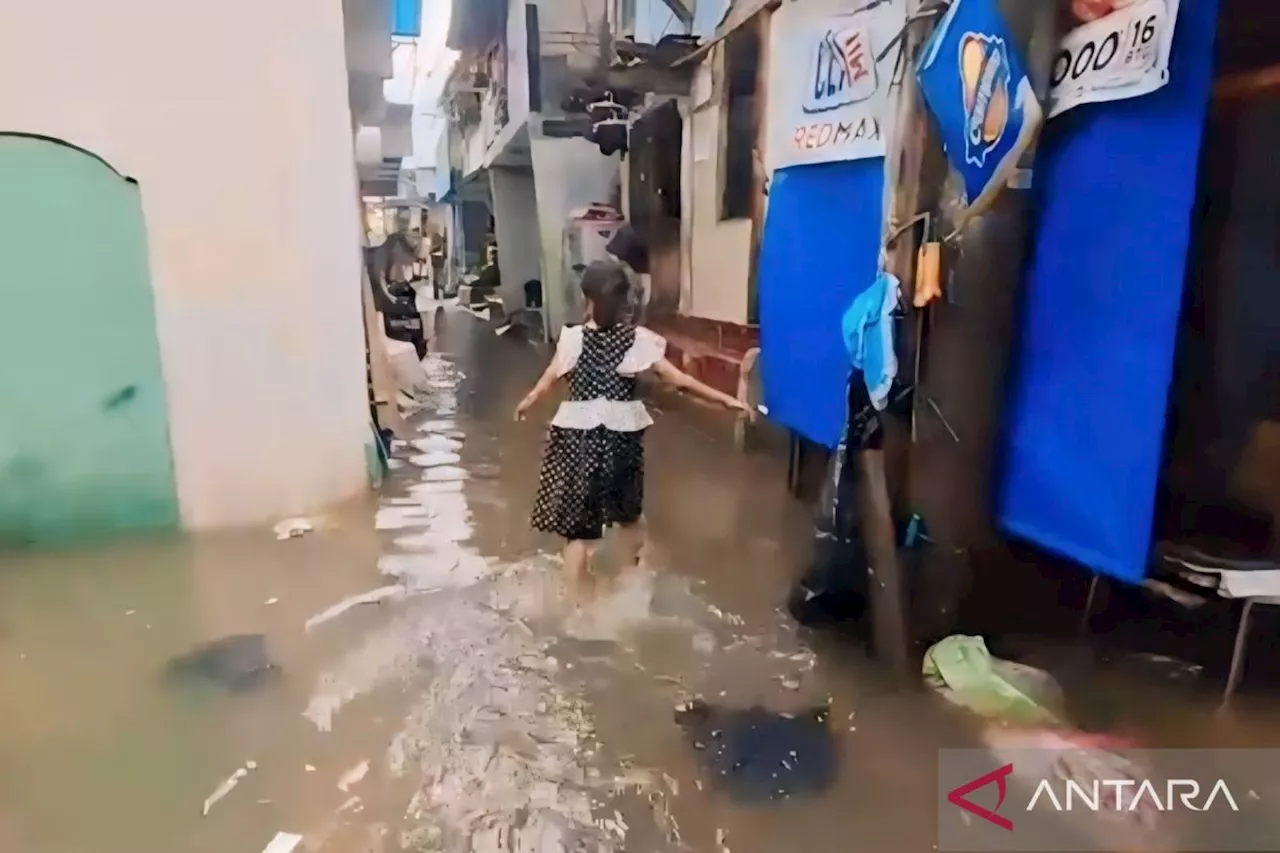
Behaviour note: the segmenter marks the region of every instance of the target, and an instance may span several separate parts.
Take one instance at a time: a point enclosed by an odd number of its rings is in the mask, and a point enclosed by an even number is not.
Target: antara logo
[[[1098,779],[1085,783],[1072,780],[1061,781],[1046,779],[1039,781],[1024,811],[1031,811],[1039,805],[1060,812],[1084,811],[1096,813],[1153,811],[1168,812],[1181,809],[1192,812],[1207,812],[1216,805],[1236,812],[1240,810],[1236,799],[1226,782],[1220,778],[1209,784],[1207,794],[1201,782],[1191,779],[1169,779],[1161,783],[1130,778]],[[1006,831],[1012,831],[1015,825],[1011,819],[999,813],[1008,795],[1008,777],[1013,774],[1014,766],[1010,762],[946,793],[947,802]],[[970,800],[971,794],[990,785],[996,787],[996,803],[992,809]]]
[[[1078,808],[1085,811],[1137,811],[1146,807],[1159,812],[1172,811],[1179,808],[1195,812],[1208,811],[1221,798],[1224,805],[1233,811],[1239,811],[1238,804],[1224,780],[1218,779],[1212,784],[1207,795],[1201,798],[1201,782],[1189,779],[1168,779],[1162,787],[1151,781],[1122,778],[1118,779],[1095,779],[1088,785],[1069,780],[1062,783],[1061,797],[1047,778],[1041,780],[1027,807],[1030,812],[1042,798],[1056,811],[1072,811]]]
[[[948,792],[946,796],[948,802],[1007,831],[1012,831],[1014,822],[998,813],[1006,798],[1007,792],[1007,777],[1013,773],[1013,764],[1009,763]],[[997,801],[994,809],[988,809],[968,799],[968,795],[991,784],[996,785]]]

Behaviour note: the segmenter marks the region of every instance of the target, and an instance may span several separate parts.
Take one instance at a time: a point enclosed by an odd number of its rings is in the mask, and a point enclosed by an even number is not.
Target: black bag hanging
[[[865,449],[881,446],[882,440],[879,415],[871,404],[861,371],[853,371],[848,382],[846,418],[840,439],[829,461],[820,496],[814,525],[813,552],[809,568],[792,589],[788,599],[788,610],[797,621],[805,625],[860,622],[867,611],[868,577],[868,556],[861,534],[858,501],[861,480],[856,455]]]

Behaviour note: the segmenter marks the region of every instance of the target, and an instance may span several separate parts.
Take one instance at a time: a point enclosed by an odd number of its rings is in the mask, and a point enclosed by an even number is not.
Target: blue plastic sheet
[[[845,414],[845,390],[851,364],[842,339],[841,318],[854,297],[871,284],[877,272],[883,185],[883,158],[873,158],[812,165],[796,166],[774,172],[759,258],[758,285],[763,392],[770,418],[811,440],[832,448],[838,441]]]
[[[1218,0],[1182,0],[1171,56],[1171,80],[1164,88],[1142,98],[1075,108],[1047,125],[1035,173],[1042,195],[1033,257],[1029,272],[1020,348],[1009,407],[1008,446],[997,517],[1005,530],[1113,578],[1137,583],[1145,576],[1177,326],[1181,302],[1203,122],[1210,91]]]
[[[392,15],[392,35],[400,37],[421,37],[422,0],[393,0]]]

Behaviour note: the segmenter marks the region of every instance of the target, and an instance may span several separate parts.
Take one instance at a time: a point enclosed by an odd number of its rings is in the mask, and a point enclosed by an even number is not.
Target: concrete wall
[[[686,222],[684,228],[689,244],[689,266],[681,302],[682,313],[703,318],[745,324],[748,317],[748,283],[750,264],[751,219],[720,220],[720,159],[721,110],[718,98],[711,98],[709,102],[694,111],[685,124],[687,130],[684,178]]]
[[[526,17],[526,3],[521,0],[509,0],[506,36],[507,50],[508,128],[518,127],[528,122],[530,99],[529,64]]]
[[[567,56],[571,68],[586,70],[593,68],[597,60],[594,54],[594,46],[602,18],[610,14],[615,0],[535,0],[539,10],[539,25],[543,56]]]
[[[565,320],[562,296],[564,284],[563,239],[564,227],[572,211],[594,203],[608,203],[613,184],[617,179],[619,160],[617,156],[605,157],[593,143],[580,138],[566,139],[532,138],[531,150],[536,190],[538,221],[541,237],[542,282],[550,332],[555,335]]]
[[[502,281],[501,296],[508,312],[524,306],[524,282],[541,278],[540,258],[541,246],[534,176],[532,169],[494,167],[489,172],[494,213],[496,238],[499,246],[499,267]]]
[[[309,509],[363,489],[368,430],[357,225],[351,206],[357,191],[346,75],[342,8],[339,0],[224,0],[218,3],[176,4],[159,0],[68,0],[60,5],[9,3],[0,14],[0,130],[50,135],[91,150],[140,183],[182,521],[191,528],[262,521]]]
[[[506,34],[506,79],[508,111],[508,122],[500,127],[495,124],[497,100],[488,93],[482,94],[480,120],[462,136],[463,161],[461,171],[466,176],[491,165],[507,149],[526,126],[530,117],[530,93],[525,3],[520,0],[509,0]]]

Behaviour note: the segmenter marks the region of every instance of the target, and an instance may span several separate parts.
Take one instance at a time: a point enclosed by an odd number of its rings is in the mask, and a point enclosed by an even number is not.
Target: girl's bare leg
[[[563,550],[563,562],[566,580],[570,587],[573,595],[578,599],[579,607],[589,594],[592,578],[589,568],[591,549],[587,542],[580,540],[569,540]]]
[[[618,534],[622,560],[623,571],[635,568],[640,565],[641,558],[645,543],[646,530],[644,517],[642,516],[633,523],[618,525]]]

